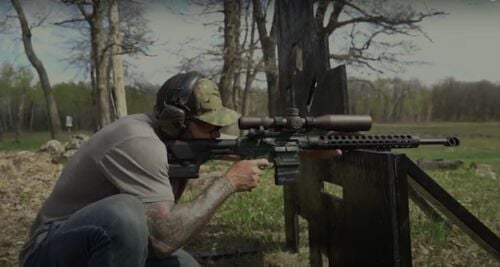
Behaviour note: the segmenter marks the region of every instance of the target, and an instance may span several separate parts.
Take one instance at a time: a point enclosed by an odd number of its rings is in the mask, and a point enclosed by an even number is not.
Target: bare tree
[[[34,51],[31,39],[32,35],[28,22],[21,4],[19,0],[11,0],[11,2],[17,12],[19,21],[21,26],[23,43],[26,55],[33,66],[36,70],[38,74],[43,92],[44,92],[45,100],[47,105],[48,115],[50,126],[51,137],[56,138],[60,137],[62,130],[59,114],[56,101],[54,97],[47,73],[43,64],[37,56]]]
[[[255,50],[257,49],[256,40],[256,25],[254,16],[249,14],[250,4],[248,4],[246,8],[245,22],[246,28],[245,35],[245,39],[247,39],[247,36],[250,35],[248,50],[246,53],[246,62],[245,83],[241,99],[241,114],[248,115],[249,105],[249,100],[248,98],[250,90],[258,72],[262,68],[263,62],[261,59],[256,65],[254,58]],[[248,23],[248,20],[249,16],[252,22]],[[248,24],[251,24],[250,28]]]
[[[113,73],[113,81],[112,94],[115,105],[115,114],[117,118],[127,115],[127,107],[125,89],[124,85],[123,76],[122,52],[121,45],[122,43],[120,33],[120,25],[118,5],[118,0],[111,0],[110,2],[111,4],[109,8],[109,19],[111,40],[111,61]]]
[[[426,8],[419,10],[414,6],[418,5],[412,2],[406,3],[401,1],[381,0],[368,1],[360,0],[321,0],[317,2],[316,15],[316,22],[319,34],[329,36],[335,44],[329,58],[338,63],[345,63],[355,68],[367,68],[372,71],[381,73],[385,70],[394,71],[402,71],[405,65],[415,63],[423,63],[418,61],[404,59],[405,55],[410,55],[417,48],[413,42],[401,40],[400,36],[413,36],[422,35],[429,38],[422,29],[421,22],[427,18],[440,15],[445,15],[446,13]],[[331,12],[326,25],[323,26],[328,5],[331,5]],[[348,40],[344,43],[340,42],[342,39]]]
[[[96,87],[96,95],[98,126],[100,129],[112,122],[110,99],[110,92],[107,86],[107,64],[105,52],[106,45],[104,28],[105,6],[103,1],[95,0],[90,5],[78,4],[77,5],[81,13],[88,23],[90,27],[91,45],[91,55],[94,71]]]
[[[130,0],[126,1],[78,0],[62,0],[65,4],[76,7],[78,14],[74,14],[68,19],[55,23],[57,25],[74,29],[80,32],[82,36],[80,39],[72,39],[69,43],[69,49],[73,52],[68,59],[70,63],[79,65],[89,72],[94,90],[94,96],[97,114],[98,128],[104,126],[117,118],[127,114],[126,99],[124,85],[125,64],[121,58],[123,54],[134,55],[148,55],[147,51],[149,46],[154,42],[149,35],[150,31],[147,26],[147,22],[142,16],[143,12],[142,3]]]
[[[3,130],[4,132],[3,125],[3,121],[0,117],[0,142],[3,142],[4,141]]]
[[[230,108],[234,108],[235,104],[233,100],[234,81],[237,70],[237,64],[240,64],[241,60],[241,56],[239,52],[240,27],[240,23],[242,8],[242,4],[241,0],[224,0],[224,37],[223,60],[223,64],[219,86],[223,103]]]
[[[213,0],[211,1],[192,1],[191,3],[202,7],[202,11],[198,16],[219,12],[223,13],[223,21],[215,21],[203,23],[206,26],[210,26],[224,30],[222,37],[224,43],[222,47],[215,45],[209,48],[200,48],[200,53],[192,57],[184,58],[181,64],[180,70],[204,69],[202,70],[213,78],[220,76],[219,86],[222,94],[224,103],[245,114],[248,109],[248,98],[249,92],[259,72],[274,68],[266,68],[260,51],[259,40],[256,36],[257,28],[256,20],[254,14],[252,1],[227,1]],[[210,63],[210,67],[204,67],[209,62],[215,62],[222,62],[222,67]],[[276,56],[274,55],[274,60],[269,60],[276,71]],[[275,54],[275,45],[271,45],[271,52],[266,55]],[[268,1],[265,8],[267,10],[271,1]],[[265,28],[265,14],[262,21]],[[186,15],[181,12],[177,12],[182,15]]]
[[[25,104],[25,100],[27,91],[27,87],[22,87],[18,89],[20,89],[19,100],[17,104],[16,116],[15,123],[15,142],[19,143],[22,130],[23,122],[23,113]]]
[[[269,5],[271,1],[268,1],[268,5],[264,9],[260,0],[253,0],[253,10],[254,18],[256,22],[264,61],[264,71],[266,76],[268,96],[268,110],[270,115],[276,115],[278,112],[278,106],[273,103],[279,103],[278,70],[277,66],[276,43],[276,13],[273,14],[271,29],[268,34],[266,26],[266,16]]]

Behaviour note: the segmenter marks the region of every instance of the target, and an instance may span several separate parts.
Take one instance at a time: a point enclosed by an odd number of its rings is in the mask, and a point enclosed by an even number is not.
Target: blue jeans
[[[27,260],[25,266],[63,266],[117,266],[124,267],[129,266],[133,267],[144,266],[150,267],[169,266],[199,266],[195,259],[183,250],[178,250],[167,257],[162,259],[148,257],[148,231],[143,204],[134,196],[123,194],[119,194],[95,202],[79,210],[64,221],[56,222],[50,224],[47,236]]]

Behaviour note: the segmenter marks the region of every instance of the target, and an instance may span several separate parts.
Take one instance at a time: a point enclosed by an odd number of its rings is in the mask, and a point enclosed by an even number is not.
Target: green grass
[[[406,123],[392,124],[381,124],[377,123],[373,125],[371,132],[400,132],[417,134],[423,137],[429,137],[453,135],[461,137],[472,137],[489,138],[493,137],[500,138],[500,122],[486,122],[482,123],[466,122],[443,122],[441,123],[420,123],[410,124]]]
[[[425,137],[441,137],[453,134],[461,139],[461,145],[453,149],[439,146],[422,146],[418,148],[393,151],[407,154],[413,160],[424,158],[429,159],[436,158],[461,160],[466,163],[458,170],[436,171],[428,171],[431,177],[498,235],[500,231],[500,134],[500,123],[435,123],[431,124],[375,124],[371,132],[376,133],[410,133]],[[299,254],[291,254],[281,251],[284,243],[283,200],[282,188],[274,185],[273,171],[269,170],[265,174],[260,185],[251,192],[238,193],[229,198],[218,210],[207,226],[187,247],[188,251],[212,251],[218,249],[232,250],[240,248],[256,248],[262,250],[261,253],[230,258],[204,263],[210,266],[303,266],[308,264],[307,233],[307,224],[305,220],[300,220],[301,249]],[[413,262],[413,266],[498,266],[498,263],[455,226],[448,229],[441,224],[428,219],[414,204],[410,202],[410,218]],[[17,150],[21,149],[36,150],[49,139],[48,133],[26,133],[19,144],[13,144],[12,135],[5,135],[5,142],[0,142],[0,150]],[[472,163],[488,164],[496,168],[497,178],[479,176],[468,166]],[[223,167],[216,161],[208,163],[210,172],[227,168],[227,164]],[[194,191],[185,195],[192,197],[198,193]]]
[[[20,150],[37,151],[40,147],[42,145],[51,139],[50,132],[24,132],[21,134],[19,142],[16,142],[14,133],[10,132],[6,132],[8,133],[4,133],[3,140],[0,144],[0,151],[13,151]],[[59,141],[64,142],[68,140],[68,134],[63,134]],[[89,135],[89,132],[85,131],[79,131],[77,132],[73,132],[70,134],[77,134],[81,133]]]
[[[469,166],[470,163],[491,164],[499,174],[500,169],[500,123],[441,123],[420,125],[397,124],[375,125],[372,132],[383,133],[409,133],[428,138],[452,135],[458,136],[461,141],[460,147],[450,148],[439,146],[423,146],[413,149],[398,150],[393,152],[406,153],[413,161],[422,158],[430,159],[435,158],[463,160],[465,164],[457,170],[439,171],[428,171],[431,177],[494,232],[500,234],[500,174],[497,179],[477,176]],[[301,249],[299,254],[287,254],[281,251],[284,241],[282,188],[273,184],[273,172],[268,172],[259,187],[248,193],[235,194],[220,208],[205,230],[188,248],[194,251],[207,251],[217,248],[259,247],[264,251],[257,256],[248,256],[225,259],[209,263],[212,266],[307,266],[307,222],[302,219],[300,225]],[[432,221],[410,201],[410,216],[413,262],[414,266],[496,266],[497,262],[460,230],[455,226],[448,230],[443,223]],[[211,161],[209,169],[216,169],[217,164]]]
[[[22,133],[21,137],[19,142],[16,142],[15,139],[14,134],[9,132],[4,134],[3,142],[0,142],[0,151],[5,151],[24,150],[35,151],[44,143],[50,140],[50,134],[46,132],[36,132]]]
[[[482,163],[491,165],[495,168],[497,172],[500,172],[500,123],[440,123],[438,124],[419,124],[415,125],[405,124],[378,124],[374,125],[372,132],[381,133],[406,133],[415,134],[423,138],[430,138],[443,137],[452,135],[460,138],[460,146],[451,148],[439,146],[421,146],[415,149],[405,149],[397,150],[393,151],[407,154],[411,158],[415,160],[422,158],[431,159],[439,159],[462,160],[468,165],[472,163]]]

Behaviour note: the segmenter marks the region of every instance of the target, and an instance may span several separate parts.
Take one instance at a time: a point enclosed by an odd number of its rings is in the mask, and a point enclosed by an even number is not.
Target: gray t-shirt
[[[122,193],[134,195],[145,203],[164,201],[174,201],[174,196],[168,175],[168,165],[166,148],[154,131],[151,118],[144,114],[135,114],[120,119],[98,131],[86,142],[79,149],[66,164],[48,199],[44,202],[30,231],[30,239],[34,239],[40,227],[48,222],[66,219],[73,213],[89,204],[112,195]],[[27,252],[34,240],[30,240],[22,251]]]

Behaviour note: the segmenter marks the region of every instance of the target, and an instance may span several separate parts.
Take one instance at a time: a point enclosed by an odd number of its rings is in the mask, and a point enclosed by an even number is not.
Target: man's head
[[[229,125],[233,123],[239,118],[240,114],[223,106],[219,91],[216,84],[199,73],[193,71],[175,75],[166,81],[162,86],[157,93],[155,109],[155,114],[158,120],[159,125],[163,133],[172,138],[184,137],[191,138],[211,138],[218,136],[218,129]],[[209,135],[204,135],[197,130],[204,132],[213,132]]]

